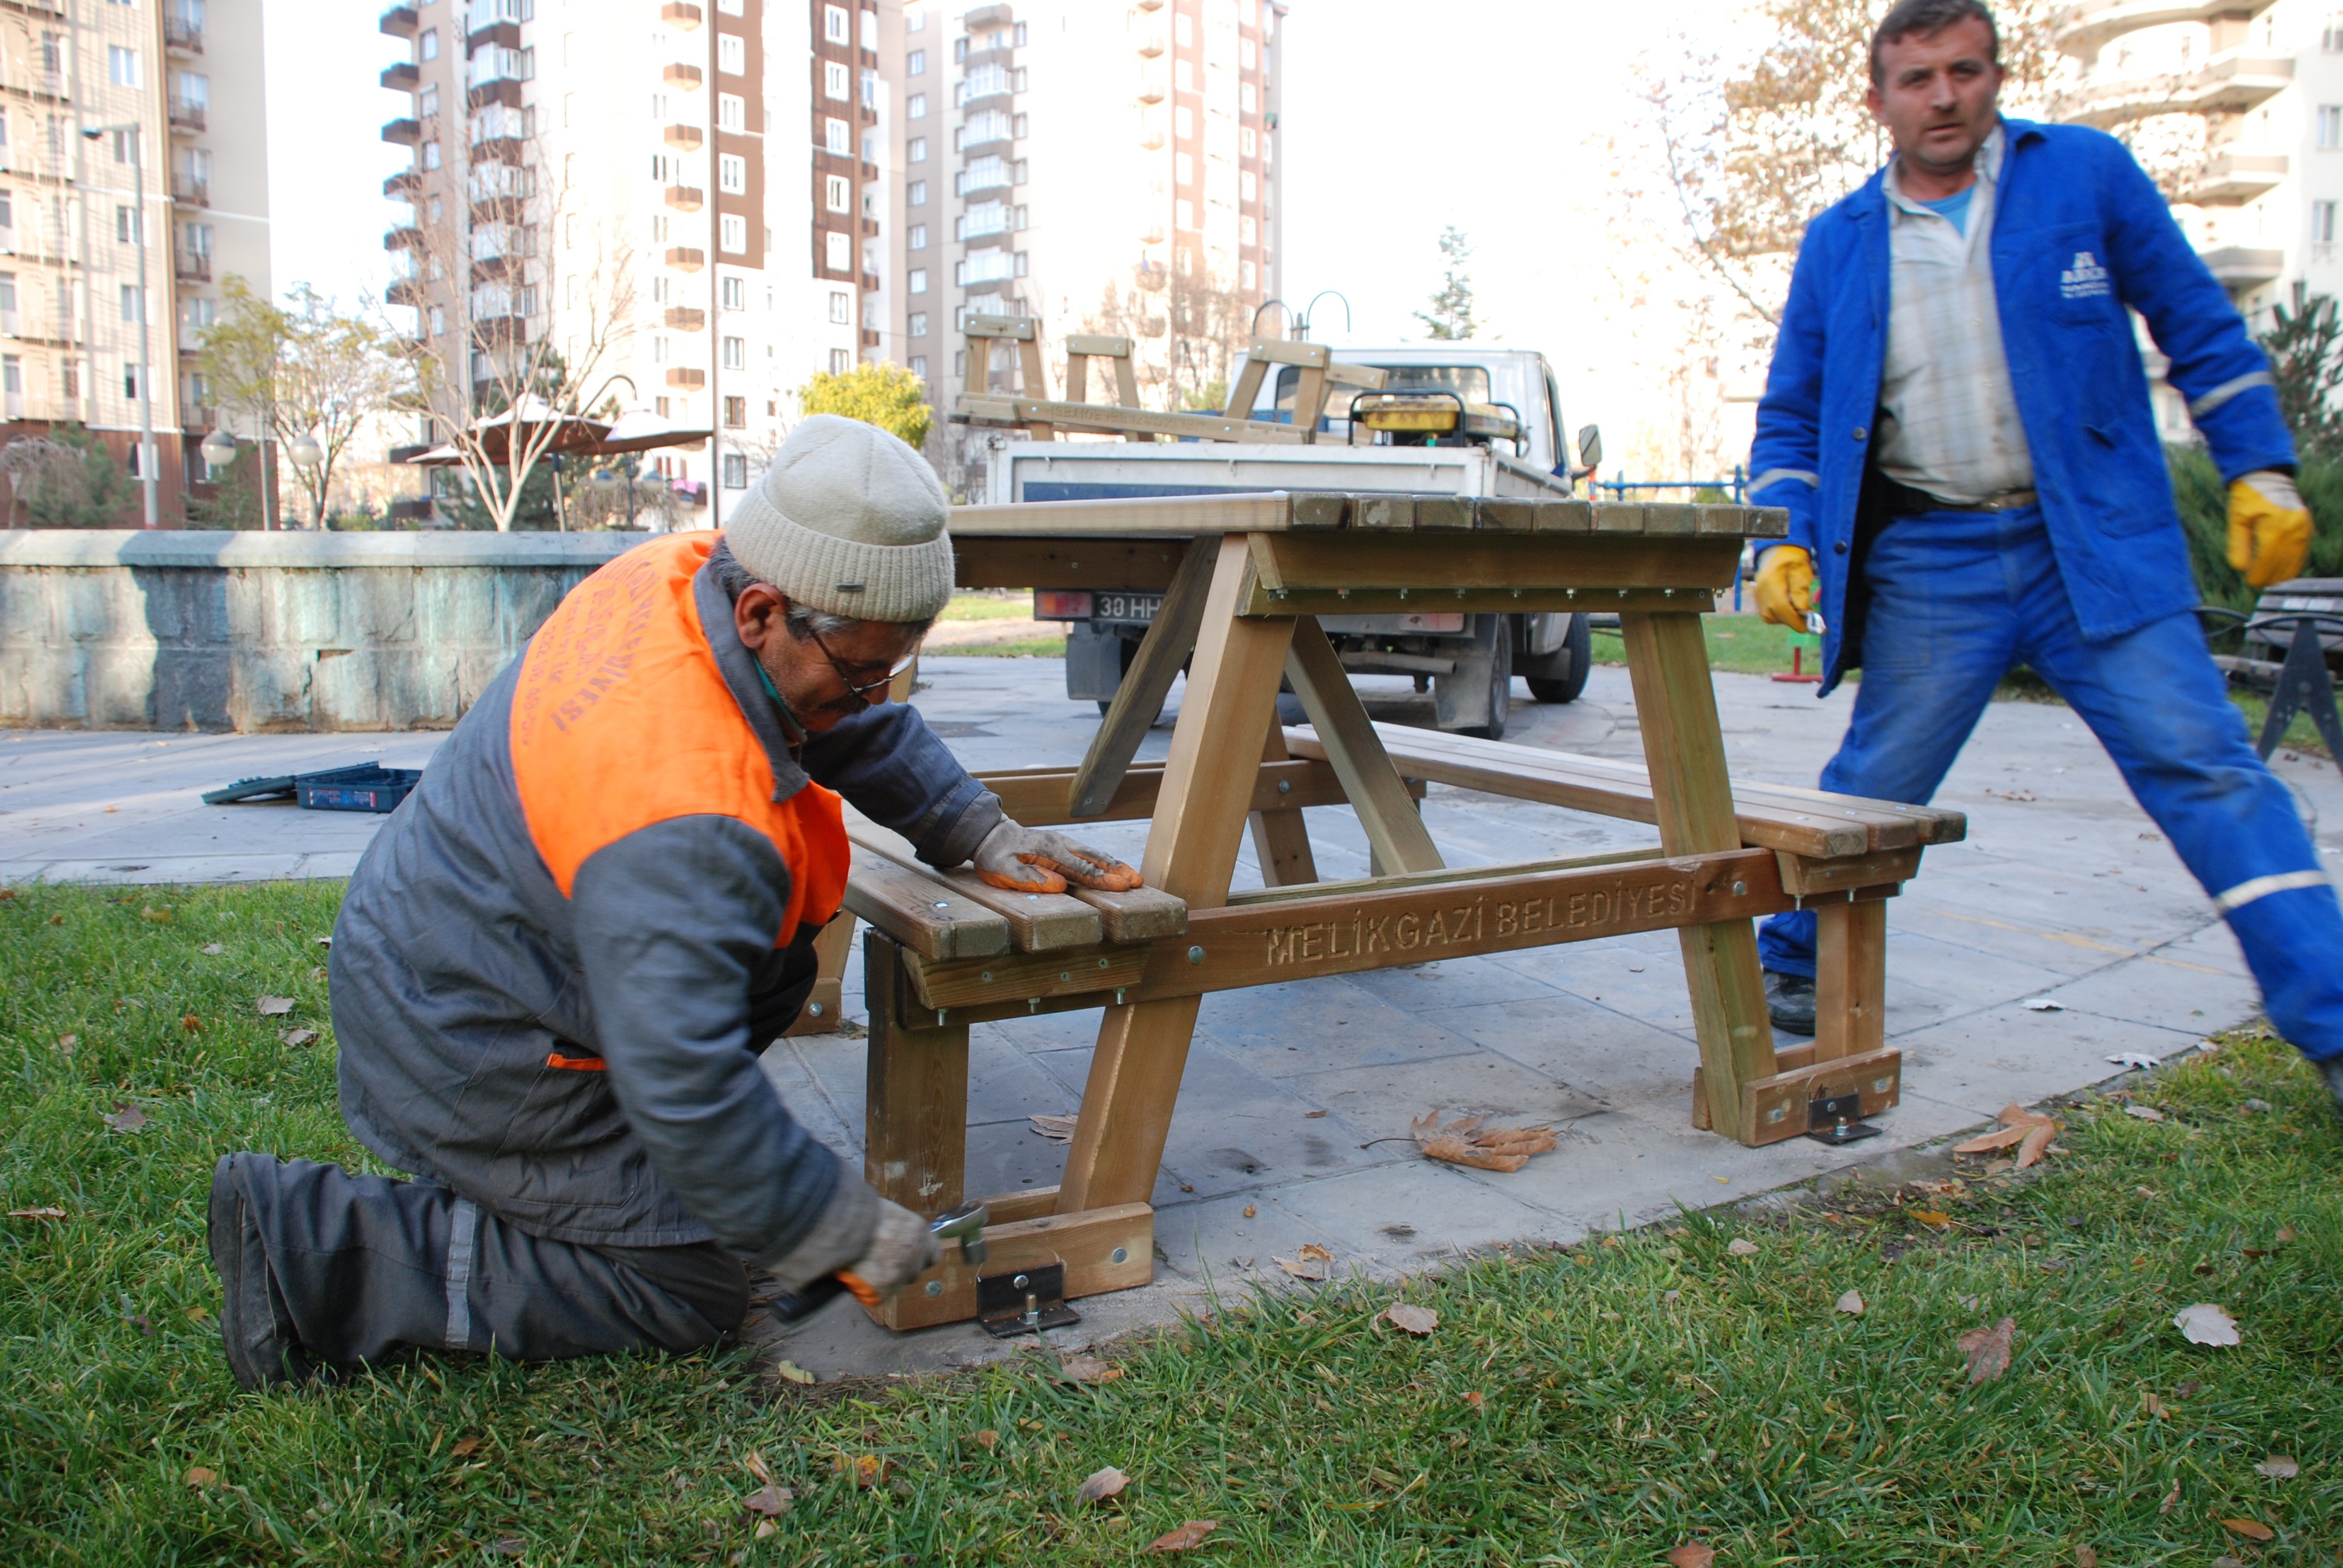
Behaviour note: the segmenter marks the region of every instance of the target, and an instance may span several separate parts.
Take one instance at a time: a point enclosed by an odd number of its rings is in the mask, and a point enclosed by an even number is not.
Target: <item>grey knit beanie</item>
[[[756,487],[739,504],[724,533],[732,555],[750,574],[815,610],[859,619],[902,623],[933,618],[953,593],[954,557],[946,529],[950,503],[928,461],[900,439],[869,424],[832,415],[815,415],[797,425]]]

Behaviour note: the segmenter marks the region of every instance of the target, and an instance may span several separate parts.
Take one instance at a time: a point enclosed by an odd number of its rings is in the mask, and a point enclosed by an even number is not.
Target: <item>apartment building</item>
[[[1254,307],[1280,293],[1279,94],[1282,5],[1275,0],[1044,0],[970,6],[947,0],[881,0],[879,200],[892,227],[877,237],[883,264],[864,282],[862,356],[900,363],[925,378],[940,413],[988,373],[967,364],[961,329],[968,313],[1035,317],[1052,344],[1072,331],[1131,335],[1151,401],[1170,401],[1199,381],[1178,322],[1208,304],[1219,336],[1242,340]],[[930,446],[950,481],[965,486],[975,477],[950,426]],[[990,368],[994,386],[1010,374],[1005,360]]]
[[[860,338],[851,303],[859,289],[860,236],[814,216],[842,182],[850,217],[863,200],[861,77],[876,67],[874,33],[842,7],[814,0],[415,0],[385,12],[380,28],[405,46],[380,82],[408,100],[382,135],[414,149],[414,163],[385,183],[402,212],[384,241],[400,263],[389,299],[412,310],[414,329],[455,381],[468,368],[474,394],[488,398],[513,361],[556,353],[590,406],[648,413],[717,436],[702,447],[646,454],[643,468],[673,483],[694,525],[717,528],[777,445],[808,373],[852,365]],[[842,72],[850,85],[847,102],[815,107],[818,86]],[[462,402],[439,399],[442,424]]]
[[[0,13],[0,441],[76,424],[93,433],[134,478],[154,475],[161,522],[184,521],[188,496],[206,493],[199,443],[219,420],[194,358],[203,332],[217,317],[220,282],[236,274],[262,297],[271,296],[261,0],[9,0]],[[141,510],[134,502],[119,521],[136,525]]]

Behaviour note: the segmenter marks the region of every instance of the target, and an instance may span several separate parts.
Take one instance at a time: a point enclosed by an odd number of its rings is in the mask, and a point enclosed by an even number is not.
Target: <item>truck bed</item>
[[[1364,491],[1530,498],[1570,497],[1568,482],[1504,454],[1480,447],[1345,447],[1323,441],[1314,446],[1206,442],[1008,441],[991,450],[987,466],[989,500],[1028,502],[1268,491]]]

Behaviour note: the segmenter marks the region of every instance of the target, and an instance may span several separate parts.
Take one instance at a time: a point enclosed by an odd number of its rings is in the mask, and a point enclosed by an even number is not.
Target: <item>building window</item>
[[[1244,38],[1240,41],[1240,62],[1242,68],[1251,69],[1256,65],[1256,46],[1253,39]]]
[[[437,59],[439,54],[439,37],[436,28],[424,30],[417,37],[417,56],[420,61],[427,62]]]
[[[830,374],[841,376],[849,373],[851,367],[851,357],[849,350],[841,348],[833,348],[829,353]]]
[[[910,226],[907,236],[907,248],[913,250],[925,249],[928,244],[928,226],[924,224],[917,224]]]
[[[915,120],[926,117],[928,106],[928,98],[924,93],[910,95],[906,102],[906,118]]]
[[[1243,82],[1240,87],[1240,107],[1242,112],[1248,114],[1255,112],[1258,106],[1255,85],[1250,82]]]
[[[745,309],[745,281],[738,276],[728,276],[721,279],[720,293],[722,307],[729,310]]]
[[[1182,186],[1193,185],[1195,179],[1194,162],[1192,156],[1186,153],[1175,154],[1175,182]]]
[[[1186,46],[1194,44],[1193,25],[1192,17],[1188,13],[1182,11],[1174,14],[1174,42],[1180,45]]]
[[[927,59],[926,51],[922,49],[910,51],[906,57],[906,74],[910,75],[920,75],[925,73]]]
[[[727,214],[721,216],[719,221],[719,246],[721,250],[729,254],[746,254],[749,248],[746,218],[739,215]]]
[[[109,81],[115,85],[135,88],[143,86],[143,75],[139,53],[136,50],[110,45],[107,50]]]
[[[860,74],[861,102],[864,107],[876,110],[878,106],[879,79],[875,71],[865,69]]]
[[[929,274],[926,268],[912,268],[907,274],[906,286],[908,294],[920,295],[928,292]]]
[[[1191,199],[1182,198],[1175,203],[1176,214],[1175,217],[1176,226],[1181,229],[1192,229],[1196,227],[1194,204]]]
[[[847,213],[851,209],[851,183],[847,177],[834,175],[826,177],[827,209],[834,213]]]
[[[117,242],[126,245],[138,244],[143,239],[137,209],[130,206],[116,206]]]
[[[845,119],[829,118],[825,120],[825,147],[828,152],[840,156],[849,156],[851,150],[850,129]]]
[[[748,188],[746,158],[736,155],[719,155],[719,186],[721,191],[732,194],[745,194]]]
[[[1242,155],[1247,157],[1255,156],[1257,149],[1257,136],[1254,128],[1249,126],[1242,127],[1241,136]]]
[[[744,0],[717,0],[717,9],[722,15],[741,15],[745,14]]]
[[[906,162],[914,164],[927,161],[929,146],[927,137],[915,137],[910,139],[907,145]]]
[[[927,17],[923,9],[914,6],[906,9],[905,29],[909,33],[920,33],[925,30]]]
[[[722,456],[721,471],[721,482],[724,487],[730,489],[746,489],[748,481],[748,463],[745,454],[727,453]],[[728,415],[731,405],[741,400],[727,398]],[[732,421],[728,418],[728,422],[738,427],[746,421]]]
[[[925,180],[910,181],[907,189],[906,201],[909,206],[923,206],[928,202],[928,184]]]
[[[2329,105],[2318,106],[2316,119],[2316,146],[2322,150],[2333,150],[2343,146],[2343,106]]]
[[[2321,46],[2323,51],[2328,53],[2343,53],[2343,14],[2330,14],[2326,23],[2322,35]]]
[[[929,315],[925,312],[912,312],[908,316],[907,335],[915,337],[923,337],[928,334],[930,322]]]
[[[441,167],[443,160],[442,145],[437,140],[424,143],[421,149],[422,160],[421,166],[427,171],[435,171]]]
[[[928,361],[925,356],[913,356],[909,362],[909,367],[912,375],[924,382],[928,375]]]
[[[828,270],[840,273],[850,272],[852,268],[852,247],[850,236],[843,233],[832,231],[825,235],[825,260]]]
[[[1249,259],[1241,262],[1241,286],[1245,289],[1250,290],[1255,287],[1257,283],[1257,270],[1255,262]]]
[[[1256,200],[1258,192],[1258,182],[1256,175],[1251,170],[1240,172],[1240,198],[1248,203]]]
[[[878,134],[874,131],[866,131],[863,136],[861,145],[861,158],[864,163],[875,165],[879,161],[878,144]]]
[[[876,11],[865,8],[860,12],[861,30],[861,47],[875,52],[879,46],[879,19]]]
[[[2338,203],[2334,201],[2320,201],[2312,203],[2310,240],[2315,244],[2331,244],[2336,237]],[[130,292],[126,288],[126,297]]]
[[[136,285],[122,285],[119,291],[120,318],[125,323],[137,324],[145,319],[145,290]],[[2331,221],[2332,204],[2323,204],[2328,208]]]
[[[850,325],[850,297],[847,293],[833,291],[829,297],[829,319],[833,325]]]
[[[444,307],[433,306],[429,313],[429,332],[435,337],[444,335],[446,331],[446,319]]]
[[[746,357],[744,339],[737,337],[726,337],[721,339],[721,360],[723,367],[729,369],[740,369],[745,367]]]
[[[825,5],[825,38],[827,42],[849,45],[851,42],[850,19],[845,7],[834,5]]]
[[[717,98],[719,128],[736,133],[745,131],[745,101],[739,95],[719,94]]]
[[[1185,58],[1176,62],[1174,69],[1175,89],[1183,92],[1192,92],[1195,90],[1193,64]]]
[[[1187,106],[1175,106],[1174,116],[1174,132],[1177,138],[1183,140],[1192,139],[1195,135],[1193,113]]]
[[[747,401],[744,397],[728,396],[723,398],[723,423],[729,428],[741,428],[747,426]]]
[[[823,64],[825,93],[830,99],[845,101],[850,98],[850,75],[847,65],[835,61],[828,61]]]
[[[742,75],[746,73],[745,39],[740,35],[719,34],[717,40],[717,62],[719,71],[723,74]]]

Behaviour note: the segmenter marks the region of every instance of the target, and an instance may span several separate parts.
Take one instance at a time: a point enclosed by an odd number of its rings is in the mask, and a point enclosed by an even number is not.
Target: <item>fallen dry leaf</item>
[[[1086,1354],[1075,1354],[1063,1357],[1060,1362],[1060,1368],[1065,1380],[1072,1382],[1089,1384],[1107,1382],[1120,1379],[1123,1374],[1122,1369],[1113,1366],[1098,1357]]]
[[[1028,1120],[1033,1131],[1044,1138],[1061,1142],[1071,1141],[1078,1121],[1078,1115],[1031,1114]]]
[[[199,1032],[201,1028],[201,1021],[198,1016],[191,1013],[183,1017],[180,1021],[182,1029],[189,1033]]]
[[[186,1484],[200,1487],[211,1484],[217,1479],[216,1472],[205,1466],[194,1466],[186,1471],[184,1478]]]
[[[2009,1126],[2026,1125],[2054,1120],[2043,1113],[2027,1110],[2013,1102],[2003,1109],[1998,1114],[1997,1120]]]
[[[141,910],[141,919],[155,923],[170,923],[175,918],[173,910],[169,907],[147,907]]]
[[[2178,1505],[2181,1496],[2181,1482],[2177,1476],[2169,1491],[2160,1503],[2158,1510],[2159,1515],[2168,1514]]]
[[[2167,1120],[2164,1112],[2152,1107],[2134,1104],[2125,1106],[2124,1111],[2127,1115],[2152,1122],[2160,1122]]]
[[[1327,1259],[1304,1256],[1297,1260],[1280,1257],[1272,1259],[1281,1269],[1293,1278],[1311,1282],[1323,1282],[1331,1277],[1331,1265]]]
[[[771,1518],[760,1518],[752,1532],[753,1538],[759,1540],[764,1540],[778,1533],[779,1526]]]
[[[1146,1548],[1147,1552],[1159,1553],[1193,1550],[1204,1544],[1208,1536],[1219,1527],[1219,1522],[1212,1520],[1190,1520],[1160,1536]]]
[[[1379,1316],[1393,1327],[1412,1335],[1421,1337],[1429,1335],[1435,1330],[1440,1317],[1435,1311],[1406,1302],[1394,1302]]]
[[[2076,1568],[2098,1568],[2099,1561],[2096,1549],[2086,1543],[2077,1545],[2074,1554]]]
[[[1728,1244],[1726,1251],[1729,1254],[1735,1256],[1749,1256],[1756,1254],[1759,1251],[1757,1244],[1745,1238],[1736,1238]]]
[[[1839,1297],[1835,1304],[1835,1309],[1838,1312],[1860,1317],[1866,1310],[1865,1300],[1857,1291],[1850,1290]]]
[[[1715,1553],[1712,1548],[1697,1543],[1686,1543],[1671,1549],[1666,1555],[1666,1561],[1674,1568],[1711,1568]]]
[[[2034,1125],[2027,1130],[2016,1158],[2016,1169],[2026,1169],[2039,1162],[2054,1146],[2052,1141],[2058,1130],[2056,1122],[2046,1122]]]
[[[1910,1217],[1932,1228],[1940,1228],[1952,1223],[1951,1216],[1945,1211],[1933,1210],[1914,1210],[1909,1211]]]
[[[317,1030],[303,1028],[297,1028],[281,1032],[280,1039],[283,1044],[290,1048],[304,1048],[313,1043],[320,1037]]]
[[[1242,1217],[1249,1219],[1256,1217],[1258,1206],[1249,1203],[1244,1208],[1242,1211]]]
[[[59,1036],[56,1042],[56,1049],[69,1055],[78,1043],[78,1033],[65,1033]]]
[[[1476,1410],[1483,1408],[1485,1402],[1483,1394],[1477,1391],[1468,1391],[1463,1397],[1464,1402],[1470,1407]]]
[[[1483,1130],[1480,1115],[1463,1116],[1443,1127],[1438,1108],[1411,1122],[1411,1131],[1424,1157],[1479,1169],[1512,1173],[1520,1170],[1533,1154],[1554,1150],[1557,1141],[1552,1128],[1545,1126]]]
[[[1981,1328],[1966,1332],[1958,1337],[1958,1346],[1967,1361],[1968,1382],[1974,1385],[1997,1381],[2010,1366],[2015,1325],[2013,1318],[2006,1316],[1990,1330]]]
[[[116,1111],[103,1118],[106,1124],[123,1132],[135,1132],[146,1124],[147,1119],[139,1108],[131,1104],[118,1104]]]
[[[8,1211],[6,1216],[10,1218],[45,1220],[63,1220],[67,1212],[60,1207],[45,1207]]]
[[[264,995],[257,1000],[256,1011],[261,1017],[280,1016],[291,1012],[296,1005],[293,998]]]
[[[794,1493],[790,1489],[768,1483],[744,1500],[744,1505],[749,1511],[768,1520],[777,1517],[788,1511],[793,1500]]]
[[[2144,1395],[2144,1407],[2150,1416],[2158,1419],[2166,1419],[2168,1413],[2162,1401],[2152,1390]]]
[[[1118,1495],[1128,1486],[1128,1477],[1118,1469],[1110,1466],[1101,1468],[1085,1478],[1078,1490],[1080,1500],[1085,1503],[1095,1503]]]
[[[1000,1433],[992,1429],[982,1429],[974,1434],[973,1439],[979,1445],[989,1451],[992,1450],[1000,1442]]]
[[[2021,1141],[2032,1129],[2028,1123],[2004,1128],[1971,1139],[1954,1146],[1952,1152],[1958,1154],[1980,1153],[2008,1147]]]
[[[850,1456],[840,1453],[832,1456],[832,1468],[836,1474],[851,1480],[859,1489],[867,1489],[877,1484],[885,1478],[887,1468],[886,1461],[879,1456],[868,1454]]]
[[[2298,1239],[2296,1231],[2289,1226],[2282,1226],[2276,1234],[2275,1241],[2281,1244],[2289,1243]]]
[[[224,945],[216,942],[203,946],[199,950],[204,954],[209,956],[216,956],[225,952]]]
[[[1322,1119],[1329,1114],[1325,1110],[1315,1110],[1304,1113],[1303,1119]]]
[[[517,1558],[525,1554],[527,1544],[523,1538],[513,1535],[504,1535],[497,1538],[488,1549],[491,1553],[509,1557]]]
[[[775,1362],[774,1372],[783,1379],[791,1382],[807,1385],[813,1384],[817,1380],[814,1374],[790,1361],[784,1359]]]
[[[2264,1462],[2255,1466],[2257,1473],[2268,1479],[2284,1481],[2296,1478],[2299,1473],[2299,1463],[2290,1456],[2272,1454]]]
[[[2225,1309],[2215,1303],[2194,1303],[2183,1308],[2172,1321],[2189,1342],[2216,1347],[2233,1347],[2241,1343],[2241,1336],[2236,1322]]]
[[[768,1485],[772,1483],[773,1478],[769,1465],[759,1451],[752,1450],[746,1456],[744,1463],[754,1478]]]
[[[468,1456],[478,1449],[481,1440],[477,1437],[467,1437],[458,1441],[449,1450],[451,1457],[460,1459]]]
[[[2240,1536],[2258,1542],[2268,1542],[2275,1539],[2276,1533],[2271,1527],[2256,1521],[2232,1518],[2220,1521],[2225,1528]]]

